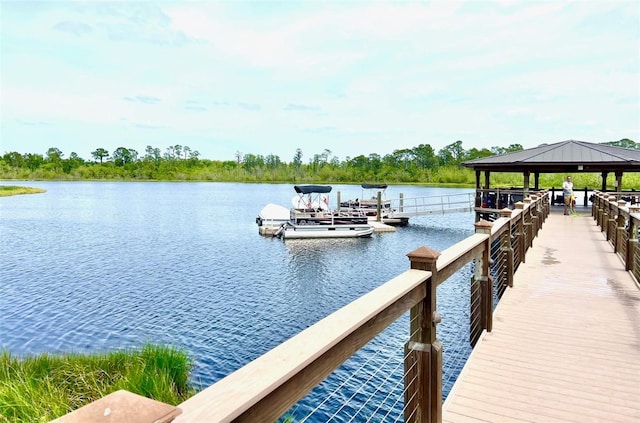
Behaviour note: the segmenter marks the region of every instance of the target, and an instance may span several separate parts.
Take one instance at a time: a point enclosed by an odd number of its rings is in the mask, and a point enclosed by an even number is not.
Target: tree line
[[[105,179],[128,180],[190,180],[252,182],[323,182],[330,183],[376,181],[391,183],[449,183],[472,184],[475,177],[470,169],[461,167],[462,162],[475,159],[522,150],[522,144],[512,144],[507,147],[496,146],[489,148],[464,150],[462,141],[457,140],[436,152],[430,144],[422,144],[409,149],[398,149],[384,156],[374,153],[340,159],[327,149],[311,155],[305,163],[303,149],[297,148],[291,160],[287,162],[272,154],[265,156],[237,151],[233,161],[216,161],[202,158],[199,152],[187,146],[178,144],[168,147],[163,151],[149,144],[142,155],[133,148],[120,147],[111,152],[101,147],[91,152],[92,160],[85,160],[73,152],[66,159],[64,153],[56,147],[49,148],[45,154],[6,152],[0,159],[0,179],[63,179],[68,180]],[[640,145],[627,138],[605,144],[629,148],[640,149]]]

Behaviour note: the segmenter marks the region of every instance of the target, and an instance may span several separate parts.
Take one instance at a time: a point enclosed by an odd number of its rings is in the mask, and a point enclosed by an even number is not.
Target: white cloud
[[[226,2],[149,3],[145,2],[97,3],[52,3],[42,7],[2,7],[2,127],[38,131],[34,137],[47,137],[46,127],[65,132],[74,121],[83,130],[55,137],[65,143],[86,142],[88,132],[100,131],[100,139],[155,144],[162,149],[175,139],[196,141],[202,145],[189,145],[206,156],[235,149],[221,144],[238,145],[257,154],[275,153],[290,159],[297,146],[321,151],[327,147],[340,157],[372,153],[383,154],[429,142],[436,150],[460,138],[466,148],[523,143],[579,138],[596,141],[639,137],[640,93],[638,82],[640,67],[637,33],[638,8],[632,2],[434,2],[277,3],[266,9],[257,4]],[[3,150],[21,142],[13,132],[3,131]]]

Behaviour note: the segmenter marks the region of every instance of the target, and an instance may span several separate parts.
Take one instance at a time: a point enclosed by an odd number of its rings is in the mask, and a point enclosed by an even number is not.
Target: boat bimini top
[[[388,186],[388,184],[376,184],[362,183],[361,186],[364,189],[380,189],[385,190]]]
[[[313,185],[297,185],[293,187],[297,193],[302,195],[306,194],[321,193],[327,193],[331,192],[332,188],[331,186]]]

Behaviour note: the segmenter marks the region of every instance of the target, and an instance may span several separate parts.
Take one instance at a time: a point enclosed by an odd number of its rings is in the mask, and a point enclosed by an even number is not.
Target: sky
[[[149,145],[162,151],[173,145],[187,146],[210,160],[235,160],[237,154],[274,155],[289,163],[300,148],[303,162],[327,151],[341,160],[369,154],[383,155],[429,143],[436,151],[461,139],[464,150],[521,144],[525,148],[572,139],[598,143],[629,138],[640,143],[640,2],[634,1],[332,1],[46,1],[0,0],[0,153],[12,152],[45,154],[51,146],[60,149],[67,158],[73,151],[88,161],[97,147],[112,152],[119,147],[134,149],[142,156]]]

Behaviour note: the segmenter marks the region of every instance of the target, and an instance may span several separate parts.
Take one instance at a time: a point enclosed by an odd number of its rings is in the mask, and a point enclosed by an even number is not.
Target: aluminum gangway
[[[406,218],[415,216],[456,213],[471,212],[475,211],[475,192],[468,193],[449,194],[434,196],[410,197],[401,197],[397,199],[391,199],[391,210],[388,217],[395,218]]]

